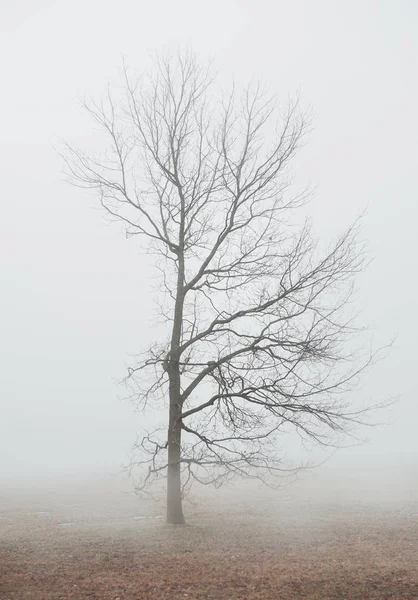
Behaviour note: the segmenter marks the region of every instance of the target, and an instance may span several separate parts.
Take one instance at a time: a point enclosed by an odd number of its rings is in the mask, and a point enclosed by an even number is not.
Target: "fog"
[[[386,360],[377,364],[367,375],[358,394],[374,403],[396,396],[399,401],[377,416],[380,426],[358,432],[368,442],[342,448],[330,458],[320,475],[336,490],[343,480],[351,489],[374,473],[376,491],[384,480],[382,468],[400,478],[406,464],[411,475],[418,460],[415,345],[418,334],[415,231],[417,218],[418,60],[418,4],[411,0],[376,0],[344,2],[299,0],[278,1],[216,0],[207,4],[185,0],[159,2],[54,0],[3,0],[0,7],[2,93],[0,97],[0,159],[1,183],[0,253],[1,269],[0,320],[0,457],[0,481],[20,483],[90,476],[115,477],[128,458],[136,433],[148,423],[146,414],[135,413],[118,383],[133,355],[152,340],[153,295],[149,284],[153,274],[149,258],[140,253],[134,238],[126,241],[119,225],[109,225],[92,194],[70,187],[63,181],[61,160],[53,149],[59,138],[87,145],[92,127],[78,104],[83,94],[99,98],[107,83],[117,79],[123,54],[131,67],[141,72],[150,51],[190,46],[205,60],[211,57],[221,82],[244,82],[259,76],[284,99],[298,93],[304,106],[312,108],[315,128],[296,162],[298,183],[312,183],[316,190],[310,209],[316,228],[326,236],[336,232],[366,210],[362,233],[373,261],[358,281],[357,302],[375,347],[396,340]],[[300,451],[296,444],[290,455],[297,458]]]

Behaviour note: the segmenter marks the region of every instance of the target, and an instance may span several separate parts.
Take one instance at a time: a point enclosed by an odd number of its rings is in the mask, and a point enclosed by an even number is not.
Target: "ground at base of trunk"
[[[108,507],[100,516],[97,497],[93,499],[91,512],[87,511],[85,502],[79,504],[34,502],[29,506],[14,507],[11,501],[9,509],[0,511],[0,600],[344,600],[418,600],[418,506],[415,502],[394,507],[369,507],[359,504],[347,506],[295,504],[293,500],[286,503],[273,497],[271,503],[248,497],[242,505],[236,498],[220,504],[207,499],[187,507],[187,526],[165,525],[163,514],[151,506],[148,514],[136,512],[135,500],[110,514]]]

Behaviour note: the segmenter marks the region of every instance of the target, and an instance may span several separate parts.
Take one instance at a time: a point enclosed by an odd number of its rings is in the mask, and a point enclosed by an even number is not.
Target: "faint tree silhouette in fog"
[[[127,234],[144,240],[149,251],[156,255],[164,301],[162,310],[168,327],[167,339],[156,341],[139,363],[130,368],[128,379],[137,386],[137,402],[166,410],[167,427],[138,439],[144,488],[167,475],[167,522],[183,524],[182,491],[192,480],[219,485],[233,475],[265,478],[286,470],[277,451],[278,435],[291,428],[320,444],[329,443],[331,432],[340,432],[361,417],[345,396],[372,360],[371,355],[360,363],[350,340],[354,330],[344,307],[352,292],[353,277],[363,268],[363,249],[356,243],[357,225],[347,228],[326,251],[315,239],[302,213],[297,227],[297,210],[307,203],[308,193],[293,194],[289,164],[303,141],[309,123],[294,101],[282,113],[275,100],[266,96],[259,85],[249,86],[241,95],[234,90],[219,101],[207,72],[190,52],[172,59],[158,57],[155,72],[145,79],[133,80],[125,69],[124,96],[116,102],[110,92],[100,105],[86,102],[85,107],[107,135],[109,144],[100,157],[91,157],[69,146],[64,155],[70,180],[77,185],[97,190],[104,210],[125,223]]]

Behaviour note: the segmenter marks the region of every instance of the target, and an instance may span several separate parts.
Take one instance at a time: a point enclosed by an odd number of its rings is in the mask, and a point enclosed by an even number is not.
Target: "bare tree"
[[[146,240],[148,250],[156,254],[166,299],[161,311],[170,329],[167,340],[154,344],[140,363],[129,369],[128,380],[136,385],[138,403],[168,403],[168,430],[145,434],[136,442],[142,457],[136,462],[144,468],[143,486],[167,474],[167,523],[183,523],[182,492],[192,480],[219,485],[233,475],[265,478],[284,469],[276,450],[278,433],[291,428],[323,445],[330,442],[329,434],[342,431],[360,416],[344,396],[371,359],[359,364],[349,339],[354,331],[345,307],[352,290],[353,277],[363,266],[363,251],[356,242],[356,225],[344,232],[326,252],[315,239],[307,222],[296,228],[295,210],[306,203],[307,193],[293,194],[289,163],[303,141],[309,123],[294,101],[282,113],[274,99],[266,97],[259,85],[249,86],[241,95],[233,91],[221,100],[209,95],[214,83],[191,53],[172,59],[158,58],[154,74],[144,80],[132,80],[125,68],[124,96],[116,102],[110,92],[101,104],[86,103],[86,108],[107,135],[109,146],[100,158],[91,157],[69,146],[64,158],[73,184],[98,190],[103,209],[126,225],[126,233]]]

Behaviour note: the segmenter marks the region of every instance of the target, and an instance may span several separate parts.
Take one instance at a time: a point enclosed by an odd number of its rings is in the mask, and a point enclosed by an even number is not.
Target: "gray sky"
[[[0,46],[2,85],[0,100],[0,158],[1,184],[0,252],[1,272],[0,319],[0,439],[1,475],[51,474],[63,469],[115,469],[124,461],[143,416],[133,416],[131,405],[118,399],[123,393],[112,380],[123,375],[128,356],[153,337],[149,324],[153,296],[147,292],[150,270],[133,241],[126,242],[118,227],[108,226],[93,197],[61,182],[61,164],[52,147],[57,137],[87,144],[90,124],[79,109],[78,98],[85,93],[98,97],[107,82],[116,78],[123,53],[129,65],[140,71],[150,50],[189,45],[203,58],[212,57],[222,83],[259,76],[285,99],[299,91],[303,105],[313,107],[315,130],[298,160],[298,180],[303,184],[310,181],[318,187],[311,209],[317,227],[326,234],[341,228],[367,207],[363,233],[374,261],[360,281],[359,306],[364,309],[363,321],[372,327],[376,345],[398,337],[388,360],[375,368],[364,383],[363,394],[374,401],[399,393],[402,400],[381,418],[390,424],[369,433],[369,445],[340,452],[343,458],[366,456],[409,460],[418,459],[416,361],[416,340],[418,336],[415,229],[417,220],[418,114],[418,5],[415,0],[315,0],[217,0],[207,3],[185,0],[155,2],[95,0],[2,0],[0,7]]]

